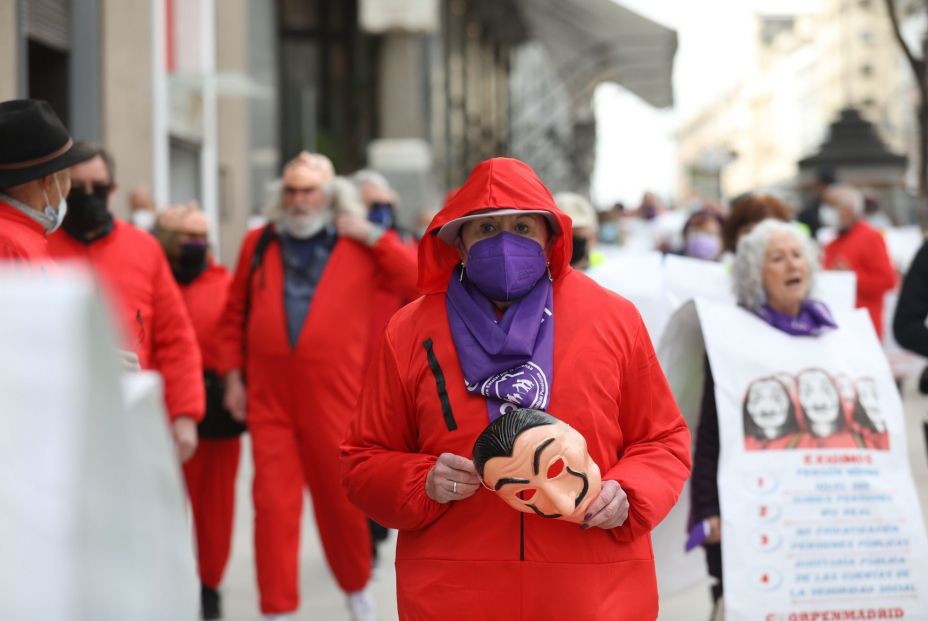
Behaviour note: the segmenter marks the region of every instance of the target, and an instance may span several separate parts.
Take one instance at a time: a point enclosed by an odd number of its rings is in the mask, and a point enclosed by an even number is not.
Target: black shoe
[[[221,599],[217,590],[201,584],[201,605],[202,619],[207,620],[216,620],[222,618],[220,605]]]

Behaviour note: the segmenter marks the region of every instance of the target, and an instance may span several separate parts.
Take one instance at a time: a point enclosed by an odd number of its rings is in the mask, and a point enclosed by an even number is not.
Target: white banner
[[[722,519],[726,619],[737,620],[784,621],[824,621],[830,619],[928,619],[928,539],[908,464],[902,404],[891,373],[866,311],[834,312],[839,329],[816,338],[790,337],[740,308],[699,299],[696,306],[714,379],[720,431],[719,485]]]
[[[677,255],[663,255],[657,251],[643,252],[621,252],[608,253],[605,262],[586,273],[602,286],[619,294],[633,302],[643,317],[652,340],[656,344],[660,341],[671,315],[684,304],[698,297],[731,303],[735,302],[731,277],[731,266],[729,262],[706,261]],[[827,304],[833,312],[854,309],[857,277],[850,271],[821,272],[815,274],[812,297]]]
[[[729,264],[661,254],[656,252],[612,252],[603,264],[589,271],[588,275],[601,285],[627,298],[635,304],[642,316],[657,350],[662,367],[669,380],[678,404],[691,429],[695,433],[699,404],[702,395],[704,346],[695,311],[672,313],[697,296],[734,304]],[[687,485],[676,506],[652,534],[660,594],[666,596],[708,581],[701,548],[688,554],[684,554],[689,493]],[[852,272],[816,273],[814,298],[823,300],[833,311],[852,310],[854,303],[856,279]]]
[[[3,266],[0,270],[0,413],[4,426],[0,442],[0,613],[2,621],[131,619],[135,621],[192,620],[197,617],[197,579],[191,527],[186,516],[186,495],[164,412],[160,378],[154,373],[123,374],[111,320],[88,273],[64,268],[45,274]]]

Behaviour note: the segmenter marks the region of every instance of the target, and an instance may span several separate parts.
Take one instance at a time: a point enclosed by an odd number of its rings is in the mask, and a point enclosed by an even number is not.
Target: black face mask
[[[62,223],[62,228],[71,236],[85,243],[89,243],[109,233],[113,226],[113,219],[107,208],[111,185],[94,185],[91,194],[86,193],[83,187],[73,187],[67,197],[68,210]]]
[[[190,243],[182,244],[180,248],[180,253],[176,260],[172,263],[172,271],[177,281],[183,284],[188,284],[197,278],[207,267],[207,257],[208,245],[204,242],[192,242]]]
[[[572,240],[573,244],[573,249],[570,262],[571,266],[574,266],[583,260],[587,258],[588,252],[588,241],[586,237],[573,236]]]

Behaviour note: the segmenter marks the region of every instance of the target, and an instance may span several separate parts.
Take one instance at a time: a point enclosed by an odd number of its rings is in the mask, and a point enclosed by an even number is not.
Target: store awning
[[[552,59],[556,70],[571,90],[587,88],[609,81],[619,84],[655,107],[670,107],[673,103],[672,80],[673,61],[677,46],[677,36],[674,30],[663,26],[609,0],[519,0],[519,6],[534,38],[544,45]]]

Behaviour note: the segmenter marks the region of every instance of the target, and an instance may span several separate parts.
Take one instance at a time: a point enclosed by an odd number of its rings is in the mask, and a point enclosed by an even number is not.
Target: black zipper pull
[[[137,309],[136,319],[139,328],[138,333],[138,340],[137,345],[141,345],[145,338],[145,330],[143,317],[140,309]]]

